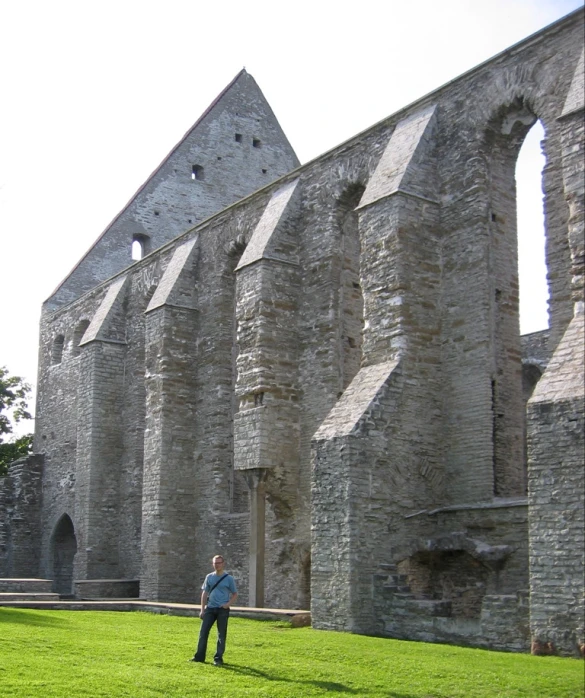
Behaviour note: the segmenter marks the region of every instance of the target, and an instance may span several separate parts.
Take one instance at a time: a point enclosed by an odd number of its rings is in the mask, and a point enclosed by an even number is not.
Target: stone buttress
[[[298,342],[296,329],[300,278],[295,230],[295,214],[298,208],[297,180],[293,180],[273,193],[254,231],[236,269],[236,328],[237,365],[236,398],[239,404],[234,423],[234,468],[243,474],[250,490],[250,606],[264,606],[265,528],[265,497],[271,502],[276,528],[285,524],[278,518],[289,517],[296,507],[296,484],[298,476],[299,431]]]
[[[144,440],[144,469],[142,495],[142,545],[141,596],[146,599],[167,598],[190,601],[198,597],[194,565],[194,552],[196,548],[196,513],[193,509],[197,485],[193,465],[197,365],[193,360],[193,348],[197,340],[198,312],[196,305],[196,276],[197,242],[196,237],[177,247],[146,310],[145,351],[146,417]]]

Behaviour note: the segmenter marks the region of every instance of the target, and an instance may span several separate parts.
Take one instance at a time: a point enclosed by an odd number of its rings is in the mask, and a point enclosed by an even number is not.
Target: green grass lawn
[[[367,637],[302,628],[294,629],[287,624],[231,618],[224,667],[218,668],[211,663],[216,635],[212,629],[206,665],[187,662],[193,653],[200,624],[198,619],[156,615],[143,612],[124,613],[118,612],[48,611],[0,608],[0,694],[1,698],[146,697],[254,697],[347,696],[397,698],[479,698],[514,697],[537,698],[558,697],[575,698],[584,695],[584,665],[580,660],[503,653]]]

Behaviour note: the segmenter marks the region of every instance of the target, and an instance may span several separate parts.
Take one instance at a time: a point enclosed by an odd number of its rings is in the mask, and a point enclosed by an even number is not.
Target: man
[[[225,560],[221,555],[215,555],[212,560],[214,571],[207,575],[202,586],[201,605],[200,617],[202,618],[197,650],[194,656],[190,661],[197,662],[205,662],[208,638],[212,625],[217,621],[218,642],[214,660],[215,666],[222,666],[226,642],[230,606],[238,597],[235,579],[224,571]]]

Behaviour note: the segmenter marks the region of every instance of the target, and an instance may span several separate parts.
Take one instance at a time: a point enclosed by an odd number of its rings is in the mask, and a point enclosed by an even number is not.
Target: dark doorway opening
[[[77,551],[77,544],[72,519],[65,513],[59,520],[56,526],[52,537],[51,552],[53,587],[53,591],[64,596],[68,596],[73,594],[73,563],[75,555]]]

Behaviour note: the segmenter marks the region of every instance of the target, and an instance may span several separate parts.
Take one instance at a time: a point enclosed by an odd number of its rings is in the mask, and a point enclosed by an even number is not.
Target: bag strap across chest
[[[228,575],[226,572],[220,579],[215,582],[215,583],[211,588],[209,592],[209,595],[211,595],[212,591],[217,587],[222,580],[228,576]]]

